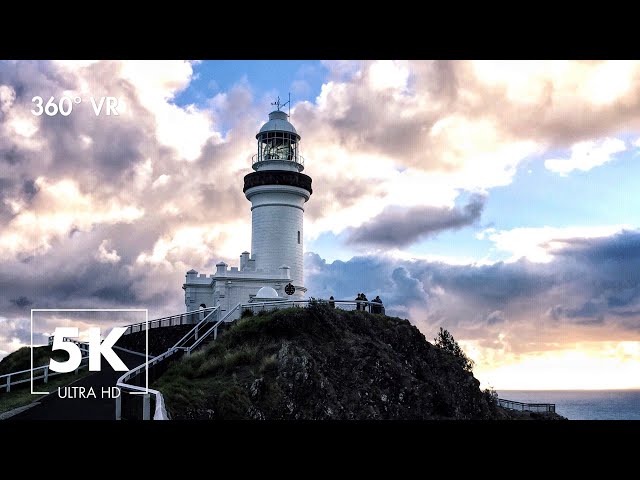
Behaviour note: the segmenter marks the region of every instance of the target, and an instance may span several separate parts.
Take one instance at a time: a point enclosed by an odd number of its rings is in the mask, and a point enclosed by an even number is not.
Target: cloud
[[[499,310],[497,310],[488,314],[485,319],[488,325],[492,325],[505,322],[505,316],[503,312]]]
[[[32,305],[33,305],[33,302],[26,297],[24,296],[19,296],[19,297],[15,299],[11,299],[11,303],[15,304],[17,307],[23,309]]]
[[[573,158],[550,164],[555,169],[580,168],[609,159],[620,146],[615,135],[640,129],[640,97],[634,94],[640,87],[640,62],[490,61],[401,61],[324,62],[330,73],[315,102],[298,102],[292,110],[292,120],[302,136],[302,153],[307,158],[306,169],[318,186],[308,207],[315,220],[304,231],[313,238],[328,229],[337,234],[350,227],[355,228],[379,215],[390,205],[402,207],[453,207],[460,192],[484,191],[511,183],[519,166],[531,157],[576,146]],[[586,150],[579,145],[594,145]]]
[[[96,255],[97,260],[102,263],[115,263],[120,262],[121,258],[115,249],[108,251],[107,248],[109,241],[104,239],[98,248],[98,251]]]
[[[174,99],[194,79],[192,62],[62,62],[0,61],[0,313],[11,322],[25,322],[24,309],[12,301],[24,296],[36,307],[150,307],[152,317],[183,310],[181,284],[189,267],[207,271],[220,259],[235,264],[239,252],[250,246],[250,210],[242,191],[242,179],[255,152],[255,133],[265,119],[270,99],[254,91],[250,78],[219,92],[201,106],[180,107]],[[327,78],[314,102],[294,102],[291,119],[302,136],[301,151],[306,158],[305,171],[313,177],[314,194],[306,207],[305,237],[371,228],[380,235],[388,221],[408,237],[418,238],[471,219],[475,213],[459,207],[461,193],[478,192],[488,195],[493,187],[509,184],[521,163],[535,154],[566,149],[575,144],[637,131],[640,123],[638,63],[628,62],[348,62],[325,62]],[[311,262],[308,272],[319,270],[318,294],[339,291],[354,298],[358,291],[379,292],[387,300],[395,299],[396,311],[421,320],[428,308],[430,322],[462,317],[482,326],[493,312],[503,310],[505,321],[495,323],[492,328],[507,326],[526,316],[516,306],[500,307],[501,298],[527,299],[521,292],[548,292],[547,310],[559,304],[565,313],[580,309],[589,299],[604,310],[604,325],[613,317],[632,326],[637,299],[635,286],[613,288],[600,300],[597,295],[570,302],[548,286],[556,281],[549,268],[564,262],[570,246],[579,257],[580,244],[569,238],[554,250],[543,245],[549,238],[541,238],[533,247],[554,253],[547,266],[516,259],[509,265],[476,267],[448,266],[444,263],[365,257],[324,267],[320,258]],[[79,95],[84,99],[68,117],[33,117],[31,99],[35,96]],[[119,99],[119,117],[96,116],[86,99],[112,95]],[[394,222],[386,209],[389,205],[420,214],[417,227]],[[6,352],[18,347],[1,322],[0,349]],[[505,235],[500,242],[518,257],[517,242]],[[543,315],[545,322],[568,322],[566,314],[558,320]],[[489,281],[500,272],[506,283]]]
[[[51,247],[52,242],[72,231],[87,231],[95,224],[130,223],[144,215],[144,210],[132,205],[123,205],[115,197],[106,203],[99,203],[89,195],[81,192],[75,181],[67,179],[52,183],[41,177],[33,181],[27,181],[28,188],[23,190],[30,202],[30,209],[19,199],[15,199],[13,204],[14,216],[6,226],[0,228],[0,258],[8,258],[20,252],[47,252]]]
[[[566,239],[547,263],[532,263],[525,258],[509,263],[500,262],[489,265],[454,265],[423,260],[404,260],[383,255],[355,257],[347,262],[327,263],[318,256],[310,253],[305,255],[306,283],[310,295],[325,298],[331,295],[338,299],[354,297],[356,292],[364,291],[369,298],[379,294],[389,312],[410,319],[430,338],[440,325],[450,329],[457,338],[490,348],[508,348],[513,354],[524,354],[548,349],[549,345],[566,346],[578,341],[636,341],[640,326],[640,230],[624,230],[615,234],[601,237]]]
[[[563,176],[574,170],[579,170],[586,171],[609,162],[613,160],[613,155],[626,150],[625,143],[621,140],[614,138],[606,138],[599,142],[591,141],[586,141],[574,144],[571,148],[571,155],[569,159],[547,159],[544,163],[545,167],[550,170]]]
[[[582,239],[604,238],[627,229],[631,229],[631,225],[607,225],[605,226],[575,227],[521,227],[500,231],[490,228],[478,235],[479,239],[487,238],[494,243],[497,250],[511,253],[511,257],[506,261],[511,262],[524,258],[533,262],[548,262],[552,260],[554,255],[560,252],[570,244],[574,244]]]
[[[399,207],[387,207],[382,213],[355,229],[348,231],[348,242],[352,244],[364,244],[382,247],[404,247],[426,237],[431,236],[446,230],[457,229],[473,224],[479,219],[484,206],[485,198],[478,195],[472,197],[463,208],[412,207],[407,209]]]

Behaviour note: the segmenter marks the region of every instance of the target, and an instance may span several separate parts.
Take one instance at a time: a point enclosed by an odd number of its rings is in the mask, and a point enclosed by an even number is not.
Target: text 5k
[[[113,350],[112,348],[117,341],[125,332],[127,327],[114,327],[104,341],[101,342],[100,328],[91,328],[88,330],[89,336],[88,346],[89,354],[89,371],[101,371],[101,358],[103,355],[108,362],[115,371],[128,371],[128,368]],[[69,359],[63,362],[60,362],[53,359],[50,360],[50,369],[56,372],[65,373],[76,370],[79,366],[82,360],[82,352],[80,348],[76,343],[69,341],[65,341],[65,338],[78,338],[78,328],[72,327],[59,327],[55,329],[52,351],[59,350],[65,350],[69,355]]]

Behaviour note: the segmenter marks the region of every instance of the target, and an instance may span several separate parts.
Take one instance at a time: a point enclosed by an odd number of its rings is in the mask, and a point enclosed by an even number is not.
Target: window
[[[299,245],[301,242],[301,238],[300,231],[298,231],[297,234],[297,241]]]

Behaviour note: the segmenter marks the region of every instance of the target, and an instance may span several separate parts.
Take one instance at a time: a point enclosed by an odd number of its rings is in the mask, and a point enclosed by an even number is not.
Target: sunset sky
[[[494,61],[125,61],[78,62],[0,61],[0,358],[29,342],[31,308],[149,308],[150,319],[184,311],[183,280],[188,269],[211,274],[220,259],[237,266],[240,252],[251,247],[250,205],[241,190],[256,147],[255,135],[278,97],[292,97],[291,120],[300,134],[306,173],[313,178],[313,194],[305,209],[305,283],[311,297],[353,299],[358,292],[381,296],[390,314],[410,319],[431,342],[440,326],[448,329],[477,363],[474,372],[483,385],[503,389],[575,389],[640,388],[640,62]],[[38,95],[44,98],[80,95],[83,99],[69,116],[33,116],[31,98]],[[89,97],[119,97],[119,116],[94,115]]]

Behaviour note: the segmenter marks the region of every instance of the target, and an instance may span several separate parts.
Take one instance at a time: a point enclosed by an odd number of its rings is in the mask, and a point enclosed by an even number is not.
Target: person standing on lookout
[[[372,313],[381,314],[382,312],[382,302],[379,296],[376,296],[372,301],[373,305],[372,306]]]
[[[368,302],[368,300],[365,294],[364,293],[360,294],[362,295],[361,300],[365,301],[363,302]],[[362,306],[362,310],[365,311],[367,310],[367,303],[363,303]]]

